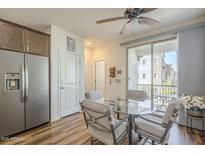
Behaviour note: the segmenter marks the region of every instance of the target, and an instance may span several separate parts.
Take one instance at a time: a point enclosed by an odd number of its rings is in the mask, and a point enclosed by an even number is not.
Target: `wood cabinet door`
[[[37,55],[46,56],[48,56],[49,46],[49,37],[46,35],[32,31],[28,30],[25,30],[25,38],[26,52]]]
[[[16,26],[5,23],[0,21],[0,48],[5,49],[11,50],[15,51],[24,52],[24,29],[21,28]]]

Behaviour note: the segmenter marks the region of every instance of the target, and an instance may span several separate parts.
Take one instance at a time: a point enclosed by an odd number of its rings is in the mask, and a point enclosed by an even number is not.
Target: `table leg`
[[[187,133],[191,133],[189,131],[189,120],[187,116],[186,118],[186,122],[187,126],[186,129]]]
[[[140,134],[138,135],[139,141],[142,139],[142,135]]]
[[[117,116],[118,121],[120,118],[120,113],[118,111]]]
[[[128,117],[129,128],[128,126],[129,131],[128,129],[129,133],[128,132],[129,135],[129,145],[132,145],[132,126],[133,128],[132,123],[132,116],[130,114]]]
[[[156,144],[155,143],[154,139],[153,141],[152,139],[152,145]]]
[[[205,133],[204,126],[204,117],[202,120],[203,128],[202,126],[203,131],[203,135],[202,133],[203,137],[205,137]]]

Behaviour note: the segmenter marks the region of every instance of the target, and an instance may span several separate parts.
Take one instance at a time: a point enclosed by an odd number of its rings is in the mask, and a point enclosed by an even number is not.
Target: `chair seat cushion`
[[[102,142],[105,144],[111,145],[114,144],[114,140],[113,137],[112,132],[104,132],[91,127],[90,125],[88,128],[89,132],[93,137]],[[126,134],[127,126],[127,122],[122,122],[115,130],[115,133],[117,141],[121,140],[124,136]],[[113,122],[113,127],[115,128],[116,126],[117,125],[118,125],[120,121],[116,119],[114,119]]]
[[[163,135],[165,131],[165,128],[164,127],[145,120],[141,118],[136,118],[135,121],[136,128],[135,128],[137,131],[142,133],[146,135],[156,139],[156,140],[160,140],[160,139]],[[142,117],[144,117],[151,120],[156,122],[161,123],[162,120],[159,118],[155,116],[149,115],[145,116]]]
[[[162,122],[162,118],[159,116],[155,115],[155,113],[147,115],[144,115],[142,116],[153,121],[160,123]]]

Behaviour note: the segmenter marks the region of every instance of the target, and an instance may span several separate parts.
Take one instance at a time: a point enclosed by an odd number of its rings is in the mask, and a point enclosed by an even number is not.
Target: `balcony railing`
[[[177,98],[177,87],[174,85],[153,85],[153,96],[154,104],[156,105],[160,105],[167,106],[168,99],[169,100],[171,100]],[[141,90],[146,92],[146,95],[147,99],[151,99],[151,95],[152,85],[148,84],[137,84],[137,90]]]

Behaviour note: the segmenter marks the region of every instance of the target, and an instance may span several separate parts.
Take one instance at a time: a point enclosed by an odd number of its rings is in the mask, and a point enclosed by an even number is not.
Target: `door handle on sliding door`
[[[21,102],[24,102],[25,100],[25,71],[24,64],[22,64],[21,67]]]
[[[25,92],[26,104],[28,101],[28,93],[29,89],[28,84],[29,84],[28,73],[28,67],[29,66],[25,65]]]

